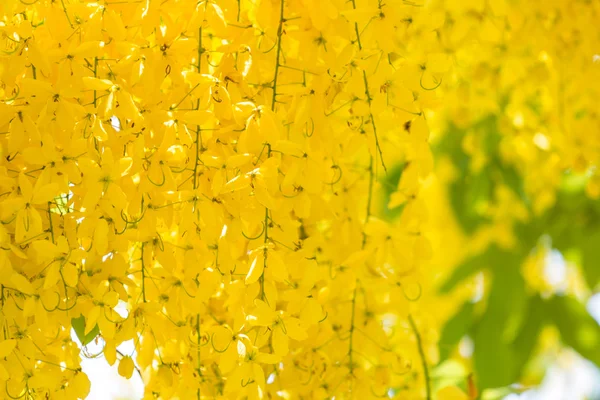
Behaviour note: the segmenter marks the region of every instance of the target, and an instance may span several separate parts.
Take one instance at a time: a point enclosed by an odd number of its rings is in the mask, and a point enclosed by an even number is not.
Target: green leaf
[[[452,184],[450,191],[450,201],[453,209],[462,227],[465,232],[471,234],[478,228],[480,224],[490,219],[481,214],[482,206],[489,202],[493,189],[487,170],[483,170],[478,175],[467,175]]]
[[[567,345],[571,347],[582,356],[600,366],[600,326],[592,316],[587,311],[584,305],[576,299],[568,296],[555,296],[546,302],[546,312],[559,330],[563,341]]]
[[[447,293],[451,291],[461,282],[483,269],[492,267],[495,268],[502,268],[505,266],[514,266],[520,264],[520,258],[518,254],[511,253],[502,250],[495,246],[490,246],[483,252],[467,260],[453,270],[451,275],[443,284],[440,288],[440,293]]]
[[[85,346],[93,341],[99,333],[99,328],[97,324],[92,329],[86,336],[85,333],[85,329],[86,321],[84,316],[81,315],[77,318],[72,318],[71,322],[74,330],[79,340],[83,346]]]
[[[500,261],[509,261],[504,264],[498,261],[493,269],[493,278],[489,296],[487,300],[488,307],[480,322],[475,326],[473,338],[475,347],[474,354],[474,363],[479,389],[496,388],[509,385],[516,381],[520,370],[519,359],[513,344],[523,320],[523,312],[526,300],[525,293],[525,285],[519,269],[519,263],[515,262],[511,254]]]
[[[440,293],[448,293],[453,290],[456,286],[458,284],[482,269],[487,266],[486,262],[487,256],[487,252],[471,258],[464,262],[453,270],[452,274],[450,276],[443,284],[440,288]]]
[[[517,357],[518,375],[521,375],[527,362],[530,358],[537,344],[539,337],[541,331],[547,321],[547,317],[544,302],[539,296],[534,296],[529,298],[523,324],[522,325],[519,333],[514,341],[514,345],[515,353]]]
[[[599,202],[588,199],[583,193],[571,193],[562,191],[558,193],[557,202],[555,206],[530,224],[544,228],[544,233],[549,234],[552,239],[552,245],[563,253],[575,256],[575,261],[581,266],[583,274],[590,288],[594,288],[600,281],[600,269],[597,261],[600,257],[600,231],[599,227],[600,219],[600,213]]]
[[[440,350],[440,362],[446,360],[459,342],[468,332],[473,324],[474,312],[474,303],[469,301],[463,304],[462,308],[447,322],[442,331],[438,346]]]
[[[582,239],[580,243],[581,259],[581,264],[584,276],[589,286],[593,289],[600,281],[600,269],[597,261],[600,260],[600,231],[597,231]]]
[[[407,163],[401,163],[393,166],[383,178],[378,181],[382,188],[382,195],[380,198],[381,217],[386,220],[391,220],[401,215],[404,205],[392,209],[388,208],[389,201],[392,194],[397,191],[398,184]]]
[[[457,170],[458,179],[450,184],[449,197],[454,213],[463,230],[468,234],[474,233],[480,225],[490,221],[489,217],[482,212],[488,204],[493,202],[496,189],[498,185],[507,185],[526,205],[530,205],[524,189],[524,183],[520,174],[512,165],[505,163],[501,157],[499,148],[503,137],[498,128],[498,118],[494,115],[488,115],[466,129],[451,125],[436,147],[436,158],[449,157],[452,164]],[[463,146],[464,138],[467,132],[473,132],[478,141],[479,150],[485,154],[487,161],[483,168],[475,173],[471,168],[471,156],[465,152]]]
[[[481,390],[491,388],[496,388],[509,385],[516,381],[517,376],[516,372],[517,362],[513,349],[510,344],[505,341],[502,334],[504,319],[496,315],[486,314],[478,325],[474,338],[474,362],[478,386]]]

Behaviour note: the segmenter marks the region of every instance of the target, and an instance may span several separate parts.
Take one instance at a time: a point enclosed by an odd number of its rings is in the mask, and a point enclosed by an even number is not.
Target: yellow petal
[[[35,191],[32,198],[32,203],[37,204],[44,204],[54,199],[57,195],[58,189],[58,185],[55,183],[45,185],[41,186],[36,185]],[[39,179],[37,183],[41,182]]]
[[[428,239],[421,235],[417,237],[414,246],[414,254],[417,259],[421,259],[426,260],[431,259],[433,253],[431,245]]]
[[[97,253],[102,256],[108,253],[108,233],[109,229],[108,224],[105,219],[99,219],[96,228],[94,232],[94,242],[96,249]]]
[[[127,379],[130,379],[133,374],[134,368],[134,363],[131,357],[129,356],[125,356],[120,360],[118,368],[118,372],[119,374]]]
[[[209,121],[212,115],[212,112],[205,110],[196,110],[194,111],[190,111],[184,114],[182,118],[181,117],[182,121],[191,125],[201,125]]]
[[[116,348],[114,340],[107,340],[103,351],[104,356],[110,366],[114,365],[114,364],[116,360]]]
[[[246,153],[247,154],[237,154],[227,158],[227,167],[230,168],[238,168],[248,163],[252,160],[252,156],[251,155]]]
[[[86,315],[86,321],[84,333],[86,335],[92,331],[96,325],[102,309],[101,307],[93,307],[89,314]]]
[[[256,357],[256,362],[259,363],[270,364],[274,364],[278,363],[281,359],[281,357],[275,354],[261,353],[259,353]]]
[[[260,253],[253,259],[248,273],[245,279],[245,284],[249,285],[258,281],[258,279],[262,276],[264,269],[264,257],[262,252],[258,252]]]
[[[468,400],[468,397],[462,390],[455,386],[448,386],[438,391],[437,396],[437,400]]]
[[[297,318],[289,317],[284,319],[284,324],[286,331],[286,335],[295,340],[301,341],[307,339],[307,335],[306,330],[303,326],[302,322]]]
[[[244,189],[250,186],[250,178],[246,175],[237,175],[226,183],[222,188],[221,193],[229,193]]]
[[[70,385],[76,394],[78,398],[86,398],[90,392],[91,384],[90,380],[85,373],[81,372],[76,374],[74,378],[71,382]]]
[[[7,381],[10,377],[9,373],[8,372],[5,367],[1,364],[0,365],[0,381]]]
[[[13,339],[8,339],[10,340],[5,340],[1,342],[0,343],[0,359],[2,359],[8,356],[15,349],[17,342],[17,341]]]
[[[113,83],[109,80],[105,79],[101,79],[93,77],[83,77],[82,80],[85,87],[92,90],[101,91],[110,89],[113,85]]]
[[[248,322],[252,325],[263,326],[269,326],[273,324],[277,318],[276,312],[271,309],[265,302],[259,299],[254,300],[255,307],[252,311],[247,317]]]
[[[25,175],[24,173],[20,173],[18,177],[18,179],[19,187],[24,198],[28,201],[32,198],[33,194],[33,186],[29,180]]]
[[[47,289],[52,287],[58,283],[61,278],[60,277],[60,265],[56,262],[54,263],[48,267],[44,283],[44,289]]]
[[[34,289],[32,285],[26,277],[17,273],[13,273],[11,277],[11,282],[15,289],[23,293],[28,294],[30,295],[34,293]]]
[[[25,317],[29,317],[34,315],[35,314],[36,302],[34,297],[27,297],[23,305],[23,314]]]
[[[64,279],[66,285],[70,287],[74,287],[77,285],[78,281],[79,273],[78,268],[74,265],[70,263],[67,263],[63,266],[62,271],[62,275]]]
[[[280,282],[284,282],[288,277],[288,271],[283,259],[278,252],[274,251],[270,251],[268,254],[267,263],[267,267],[269,272],[272,276],[275,281]]]
[[[289,340],[283,331],[283,328],[279,326],[273,330],[272,336],[272,340],[273,350],[276,355],[283,356],[287,355],[289,351],[289,345],[288,347]]]
[[[233,340],[233,334],[231,330],[224,326],[220,325],[212,328],[211,338],[212,344],[214,349],[219,353],[225,352],[231,344]]]
[[[103,303],[108,306],[112,308],[116,307],[118,303],[119,299],[119,297],[118,293],[114,291],[110,291],[103,296]]]

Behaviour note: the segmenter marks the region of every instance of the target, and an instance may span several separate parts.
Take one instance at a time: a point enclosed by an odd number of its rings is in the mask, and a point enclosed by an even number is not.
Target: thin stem
[[[137,373],[142,381],[143,383],[143,378],[142,373],[138,366],[134,364],[134,368]],[[122,357],[125,357],[126,355],[124,353],[117,349],[116,352],[118,354]]]
[[[195,146],[196,150],[194,168],[193,189],[196,190],[198,185],[198,176],[197,171],[199,163],[199,156],[202,145],[202,137],[200,124],[196,129],[196,135]],[[196,317],[197,349],[197,367],[200,383],[202,382],[201,357],[201,341],[200,318],[199,312]],[[198,73],[201,73],[202,63],[202,55],[204,51],[202,44],[202,26],[200,26],[198,34],[198,54],[197,67]],[[197,392],[197,400],[201,400],[201,389],[199,385]],[[200,99],[198,99],[195,108],[198,109],[200,105]],[[205,7],[206,9],[206,2]]]
[[[273,83],[272,87],[273,91],[271,108],[274,112],[275,107],[277,92],[278,70],[279,72],[280,63],[281,47],[283,30],[284,16],[284,0],[281,0],[279,25],[277,33],[278,37],[276,55],[276,62]]]
[[[142,292],[143,302],[145,303],[147,302],[145,290],[145,274],[144,255],[144,247],[145,243],[142,243],[141,252],[141,260],[142,266],[141,270],[142,278]]]
[[[369,115],[376,143],[376,147],[380,157],[382,166],[385,172],[387,173],[387,169],[384,162],[383,156],[378,137],[377,132],[374,116],[371,109],[371,101],[372,103],[369,87],[368,79],[365,70],[363,70],[363,78],[365,93],[369,107]],[[354,23],[355,28],[356,40],[359,50],[362,50],[362,45],[357,21]],[[354,10],[356,10],[356,4],[355,0],[352,0],[352,5]]]
[[[50,230],[52,243],[55,243],[54,231],[53,229],[52,214],[50,208],[51,202],[48,202],[48,210],[49,228]]]
[[[195,144],[196,150],[194,168],[193,185],[193,189],[196,190],[198,185],[197,178],[198,178],[197,171],[199,163],[199,159],[200,149],[202,146],[201,128],[199,124],[196,129],[196,137]],[[202,26],[200,26],[198,36],[198,52],[197,69],[200,74],[202,64],[201,59],[203,51],[202,44]],[[198,110],[200,105],[200,99],[198,99],[196,103],[195,109]],[[198,85],[196,85],[186,96],[190,94]],[[180,102],[178,105],[182,103]]]
[[[94,77],[97,78],[98,66],[98,59],[96,56],[94,59]],[[97,96],[97,92],[95,89],[93,93],[94,98],[93,103],[94,107],[96,107],[98,98]]]
[[[355,326],[356,299],[357,295],[357,281],[355,281],[355,287],[353,293],[352,302],[351,323],[349,335],[349,347],[348,351],[349,365],[350,375],[353,376],[354,367],[353,356],[354,352],[353,351],[353,338]]]
[[[202,55],[204,52],[204,50],[202,46],[202,27],[201,25],[199,29],[198,48],[198,56],[197,67],[198,73],[201,73],[201,59]]]
[[[72,371],[77,373],[81,371],[78,369],[71,368],[58,364],[48,361],[40,359],[36,359],[37,362],[40,362],[51,365],[67,370]]]
[[[74,27],[68,14],[66,8],[64,1],[65,0],[61,0],[61,2],[64,13],[71,28],[73,29]]]
[[[370,113],[369,111],[370,120],[372,127],[375,139],[376,145],[380,158],[381,163],[384,170],[387,174],[387,169],[383,157],[382,149],[381,149],[378,137],[377,132],[374,116],[371,110],[371,96],[369,91],[369,87],[367,75],[365,70],[363,70],[363,78],[365,90],[365,93],[369,107]]]
[[[196,84],[193,88],[189,90],[179,102],[175,105],[170,107],[171,110],[176,110],[181,103],[200,85],[198,84]],[[199,60],[196,68],[200,68],[200,58]]]
[[[371,207],[373,190],[374,176],[373,162],[373,158],[371,155],[370,159],[369,170],[369,185],[367,203],[367,207],[365,220],[364,225],[366,225],[371,215]],[[366,244],[367,235],[363,232],[362,250]]]
[[[426,359],[423,348],[422,341],[420,334],[412,317],[412,315],[409,315],[409,322],[414,333],[416,338],[420,357],[421,359],[424,374],[426,389],[426,400],[431,400],[431,387],[429,371]]]
[[[277,95],[277,89],[278,73],[280,65],[281,46],[284,18],[284,0],[281,0],[280,7],[280,17],[278,31],[278,36],[276,56],[276,63],[272,88],[273,92],[271,108],[275,112],[276,97]],[[268,233],[269,223],[269,209],[265,206],[264,231],[264,257],[263,272],[259,279],[260,287],[260,298],[265,301],[264,271],[267,266],[268,251],[267,250],[267,243],[269,239]],[[267,158],[271,158],[271,145],[266,142],[267,152]]]
[[[200,314],[197,314],[196,324],[197,342],[197,368],[199,376],[200,377],[202,377],[201,366],[201,346],[200,325]],[[200,400],[201,398],[201,393],[200,386],[197,390],[197,399]]]
[[[195,146],[196,150],[193,177],[193,189],[196,190],[198,185],[197,179],[198,177],[197,169],[200,162],[199,157],[200,153],[200,149],[202,145],[202,139],[201,130],[200,126],[197,126],[196,131],[196,135]]]
[[[261,298],[263,301],[265,297],[264,280],[264,272],[267,265],[268,252],[267,249],[267,243],[269,239],[268,232],[268,226],[269,210],[265,206],[265,214],[264,227],[265,225],[264,234],[264,251],[263,272],[259,279],[260,287]]]
[[[264,253],[265,251],[264,257],[263,272],[259,279],[260,287],[261,299],[265,301],[264,277],[264,272],[267,266],[267,260],[268,256],[267,245],[269,238],[268,232],[269,226],[269,209],[265,206],[264,230]],[[270,144],[266,144],[267,150],[267,158],[271,158],[271,148]]]

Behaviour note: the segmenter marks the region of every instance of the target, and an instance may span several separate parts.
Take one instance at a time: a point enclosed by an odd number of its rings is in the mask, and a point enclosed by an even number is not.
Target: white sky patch
[[[536,146],[542,150],[546,151],[550,149],[550,142],[547,136],[540,132],[537,132],[533,137],[533,141]]]
[[[485,293],[485,277],[483,272],[479,272],[475,277],[475,288],[472,300],[473,304],[482,300]]]
[[[83,372],[85,372],[89,378],[91,383],[91,390],[86,400],[142,400],[144,392],[144,385],[139,375],[135,372],[129,381],[118,374],[118,359],[112,367],[107,362],[102,354],[95,358],[88,358],[82,354],[81,356],[82,360],[81,365]],[[117,349],[126,355],[131,355],[134,351],[134,342],[132,340],[122,343]],[[93,342],[87,345],[88,353],[96,354],[102,350],[102,344],[96,345]]]
[[[465,358],[469,358],[473,355],[474,349],[474,343],[472,339],[468,336],[464,336],[459,343],[459,352],[461,356]]]
[[[116,131],[120,131],[121,129],[121,125],[120,121],[117,116],[112,116],[111,119],[111,125]]]
[[[560,356],[557,362],[549,367],[540,387],[520,394],[512,394],[503,398],[503,400],[580,400],[597,399],[600,394],[600,371],[590,362],[582,358],[571,350],[565,350]]]
[[[517,112],[514,117],[513,119],[513,123],[515,127],[519,128],[523,128],[525,122],[523,114],[521,112]]]
[[[557,361],[549,367],[540,387],[521,394],[512,394],[503,398],[503,400],[587,400],[600,398],[600,371],[594,364],[580,356],[572,350],[567,349],[562,352]],[[600,292],[590,298],[587,303],[588,312],[600,323]]]
[[[587,303],[587,310],[592,317],[600,324],[600,293],[597,293],[590,297],[590,298]]]
[[[568,273],[566,261],[562,255],[558,250],[550,250],[546,256],[544,270],[544,274],[547,281],[554,289],[556,293],[563,293],[566,291],[568,283]]]

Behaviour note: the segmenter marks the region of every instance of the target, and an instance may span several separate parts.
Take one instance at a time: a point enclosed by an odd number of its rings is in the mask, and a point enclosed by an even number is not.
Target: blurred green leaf
[[[96,337],[100,333],[98,325],[95,325],[90,332],[86,336],[85,331],[86,320],[84,316],[80,314],[80,316],[76,318],[72,318],[71,323],[72,321],[72,326],[80,342],[84,346],[92,342]]]
[[[482,206],[486,204],[492,194],[492,185],[486,171],[475,175],[468,175],[458,180],[451,185],[450,196],[450,201],[453,208],[464,231],[468,233],[472,233],[483,223],[490,220],[480,213]]]
[[[397,189],[399,181],[406,165],[404,162],[391,167],[386,175],[378,181],[383,189],[380,204],[382,218],[389,220],[396,218],[400,215],[404,207],[404,205],[391,209],[388,206],[391,196]]]
[[[469,301],[463,304],[462,308],[447,322],[442,331],[438,346],[440,350],[440,362],[446,360],[462,338],[469,332],[473,323],[475,304]]]
[[[523,311],[526,300],[524,283],[517,264],[513,263],[502,264],[498,263],[493,270],[493,279],[489,296],[487,300],[488,307],[480,322],[475,326],[473,337],[475,347],[474,356],[474,361],[478,385],[481,389],[496,388],[509,385],[517,380],[519,376],[519,359],[513,344],[520,325],[523,321]],[[513,258],[509,255],[508,259]]]
[[[514,341],[514,349],[516,350],[518,375],[521,375],[527,362],[532,355],[539,338],[540,333],[547,320],[545,305],[542,299],[538,296],[531,296],[527,302],[527,308],[520,331]]]
[[[480,389],[507,387],[519,380],[527,363],[533,355],[541,331],[546,324],[555,324],[561,333],[563,343],[600,366],[600,327],[587,312],[584,305],[575,298],[559,296],[546,300],[537,295],[527,297],[520,267],[543,235],[551,237],[552,248],[573,256],[581,267],[587,283],[592,289],[600,283],[600,209],[600,202],[589,199],[583,192],[587,177],[566,172],[553,206],[540,214],[530,213],[530,220],[514,223],[516,246],[509,252],[492,245],[479,254],[467,259],[456,267],[440,288],[440,293],[448,293],[467,279],[483,270],[489,271],[491,279],[485,300],[477,305],[465,303],[443,328],[440,340],[440,360],[447,359],[462,337],[469,335],[474,341],[474,367]],[[456,219],[465,233],[470,236],[490,221],[484,211],[488,204],[494,204],[496,191],[499,185],[505,185],[531,210],[521,173],[516,167],[503,159],[500,150],[502,136],[499,132],[497,117],[490,116],[466,128],[450,126],[435,148],[437,160],[447,156],[457,171],[457,179],[449,185],[449,199]],[[464,149],[466,133],[474,135],[478,147],[485,155],[485,165],[475,172],[471,167],[472,158]],[[535,111],[538,105],[531,102],[530,107]],[[477,317],[474,312],[475,306],[478,310]]]
[[[584,304],[572,297],[566,296],[556,296],[546,301],[546,312],[549,317],[559,329],[563,342],[567,345],[571,347],[581,355],[591,361],[600,367],[600,326],[587,311]]]
[[[440,293],[447,293],[453,290],[458,284],[481,270],[492,267],[502,268],[504,266],[518,265],[521,260],[520,255],[502,250],[495,246],[490,246],[483,252],[467,260],[453,270],[453,272],[440,288]]]
[[[487,164],[475,174],[470,170],[471,158],[463,149],[463,143],[467,130],[461,129],[455,126],[450,126],[446,134],[437,146],[437,152],[450,157],[452,163],[458,170],[459,178],[450,185],[449,195],[451,204],[461,226],[466,233],[473,233],[482,223],[489,222],[489,218],[482,213],[487,204],[493,201],[496,185],[503,184],[507,186],[528,205],[524,190],[523,180],[513,166],[503,164],[499,155],[499,147],[502,136],[499,132],[497,118],[491,115],[484,118],[469,128],[479,140],[480,145],[487,157]]]
[[[581,262],[583,274],[589,286],[593,289],[600,281],[600,267],[599,263],[600,257],[600,230],[588,235],[580,241]]]
[[[516,372],[517,362],[513,349],[510,344],[504,341],[501,334],[504,321],[498,316],[486,314],[478,326],[474,338],[474,361],[477,379],[477,383],[480,389],[495,388],[506,386],[514,382],[518,377]]]

